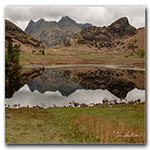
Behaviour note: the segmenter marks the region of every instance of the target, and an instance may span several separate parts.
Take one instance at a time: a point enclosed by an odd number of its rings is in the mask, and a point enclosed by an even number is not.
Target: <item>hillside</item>
[[[11,36],[12,40],[13,40],[13,44],[20,44],[21,46],[21,51],[26,53],[30,53],[30,54],[34,52],[32,51],[45,49],[47,48],[46,46],[42,44],[43,43],[39,41],[34,38],[26,33],[21,29],[17,26],[11,22],[7,20],[5,20],[5,36]]]
[[[36,22],[35,23],[32,19],[29,23],[25,30],[25,32],[29,34],[35,38],[35,39],[39,40],[44,44],[49,47],[55,46],[60,44],[65,39],[70,38],[76,33],[80,31],[84,28],[92,26],[92,25],[88,23],[82,24],[81,23],[79,24],[77,23],[69,17],[67,16],[63,17],[58,22],[54,21],[50,21],[50,22],[43,20],[45,19],[40,19]]]
[[[63,44],[49,48],[45,46],[39,41],[27,34],[22,30],[11,22],[6,20],[6,25],[5,34],[10,35],[13,39],[13,44],[21,44],[20,65],[41,65],[64,64],[114,64],[135,65],[144,66],[144,58],[140,58],[135,52],[139,49],[145,49],[145,28],[136,29],[130,25],[127,18],[122,18],[118,21],[113,23],[108,27],[97,27],[93,26],[84,28],[90,24],[78,24],[78,25],[84,29],[74,35],[72,38],[65,40]],[[66,22],[65,18],[61,19],[59,23]],[[49,24],[56,24],[58,27],[58,23],[54,22],[47,22]],[[31,26],[29,27],[31,30],[32,23],[37,24],[32,21],[30,21]],[[61,28],[67,28],[65,23]],[[45,56],[41,53],[44,48]],[[42,20],[39,22],[45,22],[47,21]],[[76,24],[73,20],[72,23]],[[117,27],[120,29],[115,29]],[[131,30],[133,32],[128,32]],[[56,39],[59,40],[59,37]],[[28,31],[29,33],[29,28]],[[6,45],[7,47],[7,42]]]
[[[131,26],[128,20],[128,18],[124,17],[123,17],[114,22],[110,25],[107,28],[106,26],[102,27],[98,27],[94,26],[83,29],[83,30],[76,34],[71,38],[65,41],[64,40],[64,45],[67,46],[81,46],[85,45],[89,48],[95,49],[102,52],[111,53],[119,53],[130,52],[134,52],[139,49],[145,49],[145,28],[137,29],[135,27]]]

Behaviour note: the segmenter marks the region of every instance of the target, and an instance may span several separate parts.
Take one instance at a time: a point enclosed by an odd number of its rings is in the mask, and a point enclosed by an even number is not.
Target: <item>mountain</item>
[[[65,40],[63,44],[66,46],[85,45],[90,48],[92,48],[109,53],[114,52],[118,53],[119,52],[124,52],[131,51],[136,52],[134,51],[140,48],[145,49],[145,28],[137,29],[131,25],[130,24],[127,17],[123,17],[117,20],[107,27],[106,26],[102,27],[98,27],[94,26],[85,28],[78,33],[75,34],[72,38]]]
[[[67,16],[63,16],[58,22],[54,21],[50,21],[50,22],[43,20],[45,19],[40,19],[36,22],[35,23],[32,19],[29,23],[25,30],[26,33],[31,35],[32,36],[36,39],[41,41],[44,44],[49,47],[51,47],[57,45],[58,45],[63,42],[64,39],[70,38],[76,33],[80,31],[84,28],[92,26],[92,25],[88,23],[82,24],[81,23],[79,24],[77,23],[69,17]]]
[[[82,89],[84,88],[80,85],[76,83],[71,79],[70,78],[66,78],[60,71],[52,70],[54,69],[49,69],[49,70],[45,72],[40,76],[29,82],[27,84],[32,92],[35,90],[37,90],[41,93],[45,93],[47,91],[56,91],[58,90],[63,96],[67,96],[74,92],[78,89]]]
[[[127,17],[123,17],[114,22],[109,26],[108,26],[106,30],[112,34],[115,35],[121,36],[128,35],[132,35],[136,34],[136,28],[130,25]]]
[[[13,44],[19,44],[21,45],[21,49],[22,51],[32,53],[32,49],[45,49],[46,47],[46,46],[42,44],[43,43],[39,41],[34,38],[26,33],[21,29],[17,26],[11,22],[7,20],[5,20],[5,36],[11,36],[12,40],[13,40]]]

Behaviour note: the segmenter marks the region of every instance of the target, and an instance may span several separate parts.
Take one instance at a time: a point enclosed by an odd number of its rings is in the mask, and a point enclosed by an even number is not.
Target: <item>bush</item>
[[[143,49],[137,49],[139,50],[135,53],[140,57],[145,57],[145,50]]]
[[[137,41],[137,39],[135,39],[134,42],[135,44]]]
[[[45,55],[44,49],[43,51],[42,49],[42,54]]]
[[[133,56],[133,53],[130,53],[130,56]]]

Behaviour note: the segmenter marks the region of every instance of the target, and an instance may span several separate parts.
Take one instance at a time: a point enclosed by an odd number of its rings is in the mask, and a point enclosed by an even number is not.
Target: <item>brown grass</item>
[[[73,132],[74,138],[75,138],[79,141],[77,142],[88,143],[145,143],[145,133],[140,130],[141,129],[136,129],[128,125],[125,121],[121,120],[117,123],[112,119],[113,120],[109,119],[99,118],[95,116],[82,115],[77,117],[75,117],[71,124]]]

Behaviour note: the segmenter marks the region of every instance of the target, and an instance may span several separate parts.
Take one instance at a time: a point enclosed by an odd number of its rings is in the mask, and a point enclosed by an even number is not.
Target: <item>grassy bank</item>
[[[6,108],[5,113],[6,113],[5,120],[5,142],[8,143],[145,143],[145,104],[136,104],[132,105],[117,105],[111,108],[94,106],[95,107],[77,108],[52,108],[44,109],[22,108],[16,109]]]
[[[140,57],[135,53],[128,52],[124,53],[107,53],[99,51],[95,51],[91,50],[87,51],[86,49],[81,49],[70,47],[72,48],[67,47],[64,48],[58,48],[60,49],[51,48],[48,52],[47,50],[46,55],[40,55],[21,52],[20,57],[20,61],[21,65],[34,64],[44,65],[61,64],[108,64],[106,65],[111,64],[126,65],[145,66],[145,58],[142,58]]]

